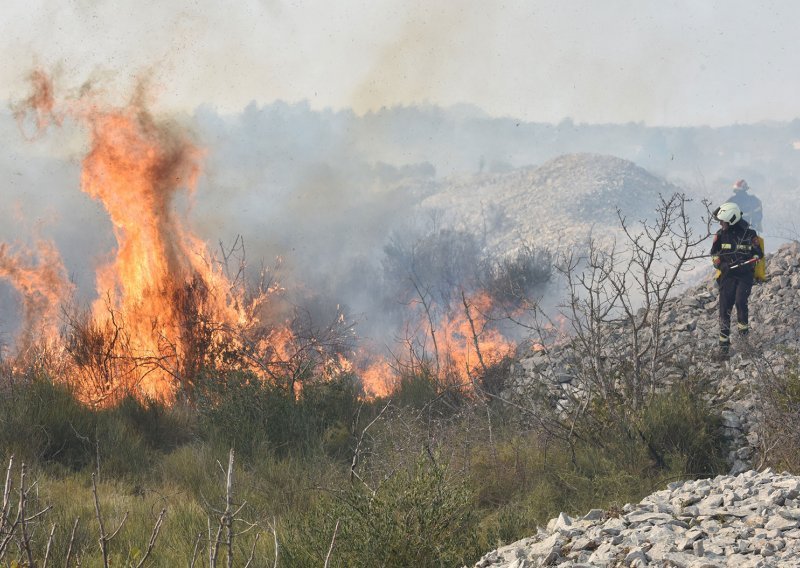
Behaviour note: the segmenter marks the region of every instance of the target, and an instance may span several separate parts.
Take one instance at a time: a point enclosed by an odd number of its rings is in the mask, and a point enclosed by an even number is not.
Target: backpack
[[[759,236],[757,238],[763,254],[761,258],[757,261],[755,265],[754,278],[756,282],[766,282],[766,271],[765,246],[763,237]]]

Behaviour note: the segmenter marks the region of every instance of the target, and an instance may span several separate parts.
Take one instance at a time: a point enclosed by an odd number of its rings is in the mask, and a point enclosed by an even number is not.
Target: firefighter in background
[[[733,195],[725,201],[729,203],[734,203],[738,206],[742,213],[743,218],[749,223],[750,227],[758,233],[762,233],[762,203],[756,196],[748,192],[750,188],[745,179],[739,179],[733,186]]]
[[[755,262],[764,255],[757,234],[743,218],[742,211],[736,203],[725,202],[714,213],[714,218],[718,220],[721,226],[715,235],[711,249],[712,261],[717,271],[717,283],[720,291],[719,304],[720,330],[719,342],[720,356],[727,359],[730,348],[731,316],[735,306],[737,315],[737,327],[740,337],[745,338],[749,332],[749,322],[748,301],[754,281]]]

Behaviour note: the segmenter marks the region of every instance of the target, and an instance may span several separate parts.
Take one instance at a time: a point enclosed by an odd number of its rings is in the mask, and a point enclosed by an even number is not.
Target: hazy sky
[[[192,109],[203,103],[225,112],[238,110],[253,100],[264,104],[280,98],[291,102],[307,99],[314,108],[353,108],[359,112],[391,105],[427,102],[437,104],[471,103],[496,116],[510,116],[533,121],[623,122],[640,120],[652,125],[714,125],[770,119],[787,120],[800,116],[800,75],[797,71],[800,3],[795,0],[584,0],[345,0],[308,2],[275,0],[4,0],[0,25],[0,98],[19,100],[28,92],[24,77],[36,66],[56,72],[56,85],[64,90],[77,89],[89,79],[109,90],[128,93],[131,80],[149,74],[161,107]]]

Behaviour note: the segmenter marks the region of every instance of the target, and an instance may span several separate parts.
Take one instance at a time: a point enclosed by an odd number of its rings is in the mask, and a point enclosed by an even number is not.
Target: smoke
[[[276,276],[292,295],[291,301],[306,308],[315,321],[324,322],[336,316],[338,306],[359,323],[358,332],[387,345],[395,342],[399,322],[409,314],[408,300],[395,292],[402,273],[387,271],[387,246],[399,240],[411,248],[443,238],[443,230],[461,226],[452,211],[440,218],[421,216],[418,205],[425,197],[441,192],[444,187],[478,187],[491,170],[511,169],[543,161],[561,153],[579,151],[612,153],[678,176],[702,170],[714,184],[725,173],[726,155],[739,155],[742,168],[767,139],[786,140],[786,132],[779,129],[745,146],[752,137],[744,126],[739,130],[655,129],[633,125],[534,124],[505,119],[491,119],[469,107],[446,109],[433,106],[394,107],[360,116],[351,111],[314,111],[308,103],[277,102],[267,105],[252,103],[240,113],[224,114],[206,105],[192,114],[152,114],[150,118],[168,126],[164,144],[196,148],[191,168],[174,170],[165,165],[163,177],[191,178],[195,167],[199,176],[194,192],[176,191],[163,203],[166,226],[178,220],[218,253],[241,237],[252,277],[263,267],[281,266]],[[32,248],[39,237],[54,242],[79,300],[88,303],[97,298],[95,277],[98,267],[111,263],[119,245],[119,220],[100,203],[81,191],[80,167],[91,144],[92,132],[84,133],[74,119],[56,115],[52,91],[37,89],[40,114],[0,113],[0,130],[10,152],[0,156],[10,207],[21,214],[0,225],[0,241],[25,242]],[[0,325],[7,332],[19,329],[18,291],[0,283],[6,301],[0,309]],[[779,152],[770,152],[777,162],[769,167],[772,176],[794,177],[792,168],[777,163]],[[425,284],[433,288],[453,284],[436,280],[443,276],[428,272]],[[84,87],[66,93],[65,100],[78,100],[89,90]],[[38,127],[58,123],[61,128],[33,138]],[[788,147],[780,157],[788,164],[795,152]],[[138,91],[133,102],[145,104],[145,92]],[[754,157],[749,171],[765,171]],[[183,163],[179,153],[168,163]],[[487,227],[474,227],[477,238]],[[184,181],[174,187],[192,186]]]
[[[383,0],[376,2],[292,3],[269,0],[224,5],[214,1],[143,3],[130,0],[85,0],[62,3],[8,1],[0,27],[0,46],[6,62],[0,71],[0,98],[18,98],[30,67],[59,68],[66,77],[99,78],[126,93],[141,79],[141,69],[152,74],[162,105],[187,112],[207,102],[226,112],[237,112],[252,99],[263,105],[278,100],[309,101],[314,110],[355,108],[359,114],[399,105],[470,103],[495,116],[508,116],[530,121],[558,122],[566,117],[593,124],[635,122],[669,125],[706,124],[719,125],[768,119],[791,120],[796,114],[797,79],[784,71],[793,65],[797,5],[787,0],[773,1],[768,9],[753,3],[641,2],[624,1],[612,8],[603,3],[537,1],[488,3],[472,0],[436,4],[414,0]]]

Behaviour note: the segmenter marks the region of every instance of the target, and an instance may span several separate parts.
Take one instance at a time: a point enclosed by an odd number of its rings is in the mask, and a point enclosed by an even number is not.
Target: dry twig
[[[338,518],[337,520],[331,541],[328,552],[325,559],[324,568],[328,568],[329,562],[331,557],[339,527],[340,521]]]

